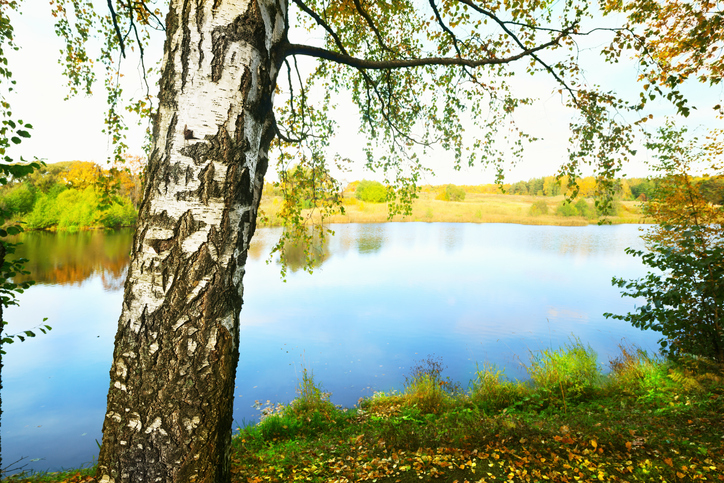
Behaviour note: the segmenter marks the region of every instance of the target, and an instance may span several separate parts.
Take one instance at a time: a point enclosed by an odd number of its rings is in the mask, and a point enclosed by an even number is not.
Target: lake
[[[640,331],[621,321],[604,319],[603,312],[625,313],[633,309],[635,301],[623,297],[610,283],[613,276],[636,278],[646,273],[638,260],[623,253],[626,246],[643,247],[638,225],[563,227],[492,224],[388,223],[384,224],[331,226],[336,233],[323,248],[324,260],[311,276],[293,264],[284,283],[277,262],[265,263],[270,249],[279,237],[279,228],[257,229],[247,266],[234,410],[235,426],[257,421],[259,412],[252,407],[256,400],[287,403],[293,398],[302,366],[312,370],[334,403],[349,406],[378,390],[400,389],[411,367],[429,355],[442,357],[446,375],[466,386],[478,363],[494,363],[512,378],[526,378],[525,367],[532,351],[563,345],[574,335],[595,349],[604,368],[622,340],[656,351],[658,334]],[[92,462],[98,453],[113,346],[132,235],[131,231],[64,234],[24,233],[18,253],[32,261],[27,265],[38,284],[19,297],[20,305],[6,310],[10,334],[42,324],[44,316],[53,329],[49,334],[5,347],[2,401],[2,458],[4,467],[23,456],[26,469],[55,470]]]

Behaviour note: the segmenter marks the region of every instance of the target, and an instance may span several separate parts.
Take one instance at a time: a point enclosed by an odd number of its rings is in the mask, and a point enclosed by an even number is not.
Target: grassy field
[[[388,220],[387,203],[367,203],[356,199],[349,193],[344,199],[345,214],[332,216],[326,220],[330,223],[379,223],[390,221],[443,222],[484,223],[509,223],[539,225],[581,226],[598,223],[598,218],[590,219],[579,216],[564,217],[555,215],[556,207],[564,200],[563,196],[550,197],[492,194],[468,194],[464,202],[458,202],[435,200],[435,193],[421,193],[419,198],[413,205],[412,215],[404,217],[398,215]],[[614,224],[631,223],[646,223],[640,212],[639,202],[631,201],[623,201],[618,216],[608,217],[609,221]],[[262,198],[261,209],[269,221],[259,226],[279,226],[280,221],[277,215],[281,202],[280,198]],[[548,214],[536,216],[529,214],[533,202],[544,200],[548,207]]]
[[[296,399],[287,405],[259,404],[263,421],[240,429],[233,439],[232,482],[410,482],[431,481],[450,482],[655,482],[724,481],[724,368],[693,358],[675,362],[658,359],[632,347],[623,347],[620,356],[609,362],[610,372],[603,376],[594,351],[575,340],[564,348],[535,353],[528,368],[531,382],[508,381],[496,368],[482,365],[466,390],[443,376],[445,366],[440,359],[428,358],[412,369],[401,392],[376,393],[353,408],[334,407],[311,373],[303,370]],[[93,468],[62,473],[15,476],[3,481],[15,482],[92,482]]]

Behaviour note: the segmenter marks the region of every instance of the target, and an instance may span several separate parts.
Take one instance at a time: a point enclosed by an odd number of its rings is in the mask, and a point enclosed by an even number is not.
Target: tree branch
[[[517,54],[500,58],[470,59],[454,57],[431,57],[415,59],[397,59],[378,61],[357,58],[345,53],[341,53],[321,48],[300,44],[288,44],[282,49],[282,56],[295,55],[303,55],[320,58],[362,70],[376,70],[409,68],[434,65],[447,66],[455,66],[478,67],[486,65],[496,65],[510,63],[528,56],[533,56],[537,52],[558,44],[561,38],[569,34],[565,29],[560,35],[548,42],[531,48],[525,49]]]
[[[382,47],[382,48],[395,55],[397,55],[397,53],[387,46],[379,30],[374,23],[368,12],[364,9],[359,0],[354,0],[355,7],[359,13],[366,21],[369,27],[374,33],[376,37],[378,42]]]
[[[112,0],[107,0],[107,4],[109,8],[111,15],[112,22],[118,39],[120,44],[121,55],[125,58],[125,51],[124,40],[119,27],[117,20],[117,16],[115,11],[113,7]]]
[[[469,6],[476,11],[488,17],[498,24],[502,30],[516,42],[521,49],[528,50],[515,34],[507,27],[506,22],[500,20],[497,16],[473,3],[471,0],[456,0],[459,2]],[[546,69],[556,80],[560,84],[567,90],[575,104],[578,105],[577,99],[572,89],[551,67],[536,55],[534,50],[528,54]],[[568,35],[573,28],[577,25],[574,23],[571,27],[561,30],[555,41],[555,45],[564,36]],[[543,44],[550,46],[550,41],[548,44]]]

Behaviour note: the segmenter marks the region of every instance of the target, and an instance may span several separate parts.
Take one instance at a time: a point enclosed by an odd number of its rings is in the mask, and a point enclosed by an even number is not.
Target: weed
[[[499,410],[509,407],[527,395],[528,391],[528,386],[507,380],[503,371],[490,364],[483,364],[482,368],[476,364],[475,378],[471,381],[470,396],[474,404],[483,409],[492,410]]]
[[[530,365],[527,370],[536,388],[536,392],[544,402],[557,406],[562,405],[565,411],[568,402],[578,402],[588,399],[592,396],[601,377],[596,354],[590,346],[586,347],[577,338],[573,338],[568,344],[558,350],[546,349],[532,355]]]

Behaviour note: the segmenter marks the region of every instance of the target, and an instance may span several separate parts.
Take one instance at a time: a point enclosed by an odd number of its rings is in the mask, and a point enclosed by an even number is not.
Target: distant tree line
[[[24,223],[26,229],[49,229],[72,230],[96,227],[111,228],[134,225],[142,195],[141,158],[128,156],[126,165],[120,168],[114,167],[104,168],[92,162],[74,161],[48,164],[19,180],[11,181],[0,189],[0,207],[10,214],[10,219]]]

